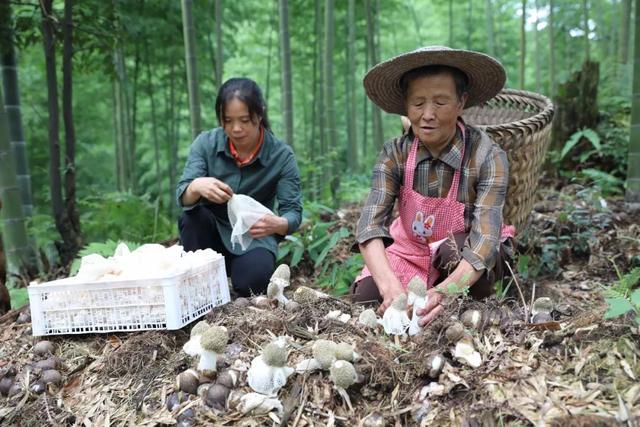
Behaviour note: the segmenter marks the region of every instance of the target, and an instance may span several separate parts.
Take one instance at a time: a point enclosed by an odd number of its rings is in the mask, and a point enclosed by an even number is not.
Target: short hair
[[[232,78],[224,82],[218,91],[215,106],[216,116],[220,125],[223,126],[226,105],[233,99],[237,99],[246,104],[250,115],[252,119],[256,117],[260,118],[265,129],[270,130],[270,125],[267,114],[267,107],[261,90],[255,81],[248,78]]]
[[[449,74],[453,78],[457,97],[459,101],[467,90],[469,80],[467,75],[464,72],[457,68],[444,65],[430,65],[412,69],[403,74],[400,80],[400,84],[403,96],[406,99],[409,84],[413,81],[419,78],[443,74]]]

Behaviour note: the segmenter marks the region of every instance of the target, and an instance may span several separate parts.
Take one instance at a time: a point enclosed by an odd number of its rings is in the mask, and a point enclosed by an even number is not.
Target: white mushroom
[[[289,300],[285,297],[283,291],[284,287],[277,283],[279,282],[270,281],[267,287],[267,296],[268,298],[277,300],[280,307],[284,307]]]
[[[183,347],[183,351],[190,356],[195,356],[200,355],[202,351],[201,340],[201,336],[203,332],[207,330],[210,326],[204,321],[200,321],[192,328],[189,341],[186,342]]]
[[[349,362],[353,362],[357,360],[359,356],[355,351],[353,345],[345,342],[341,342],[336,345],[336,349],[335,354],[337,360],[344,360]]]
[[[391,335],[405,335],[410,322],[410,320],[406,312],[407,306],[407,295],[403,293],[397,296],[390,306],[386,310],[381,321],[377,321],[384,326],[385,333]]]
[[[274,272],[270,279],[267,289],[267,297],[273,299],[277,299],[280,306],[284,306],[289,300],[284,296],[284,288],[289,286],[290,282],[290,271],[289,266],[285,264],[281,264]]]
[[[417,310],[425,308],[427,301],[427,284],[418,276],[414,276],[410,281],[408,285],[408,305],[412,305],[412,316],[408,331],[409,336],[413,336],[419,333],[421,329],[418,323],[418,319]]]
[[[276,395],[279,389],[286,384],[287,379],[294,371],[294,369],[286,366],[287,352],[286,354],[285,343],[283,340],[276,340],[265,347],[263,353],[253,359],[247,375],[249,386],[256,392],[269,396]]]
[[[454,354],[455,358],[474,368],[478,368],[482,363],[482,358],[479,352],[476,351],[473,346],[471,341],[467,339],[462,339],[457,342],[455,347]]]
[[[378,326],[378,319],[373,309],[366,309],[359,314],[358,323],[363,325],[369,328],[374,329]]]
[[[330,377],[333,382],[336,389],[341,396],[345,401],[350,410],[353,410],[349,397],[346,391],[346,389],[355,383],[357,379],[357,374],[355,368],[350,362],[343,360],[338,360],[332,364],[330,371]]]
[[[202,349],[198,366],[198,370],[206,374],[207,372],[216,371],[217,360],[220,354],[224,352],[228,338],[228,330],[223,326],[212,326],[203,332],[201,336],[201,343]]]
[[[280,400],[274,397],[270,397],[263,394],[253,392],[242,395],[236,409],[244,414],[251,413],[258,414],[265,414],[274,410],[281,416],[283,412],[283,406]]]
[[[314,358],[308,358],[310,359],[305,359],[299,362],[296,366],[295,371],[298,373],[312,372],[317,370],[321,370],[322,368],[319,362]]]

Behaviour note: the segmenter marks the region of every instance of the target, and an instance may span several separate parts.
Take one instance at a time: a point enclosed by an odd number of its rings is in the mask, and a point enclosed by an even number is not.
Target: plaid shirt
[[[508,186],[508,162],[505,152],[484,133],[471,125],[466,125],[467,140],[464,157],[461,163],[461,150],[463,142],[460,130],[457,131],[454,141],[441,152],[439,158],[434,158],[422,143],[417,149],[416,168],[413,189],[424,196],[442,198],[446,197],[451,186],[455,170],[462,166],[457,200],[465,204],[464,218],[465,228],[469,235],[462,250],[462,256],[477,270],[486,269],[490,270],[494,267],[499,247],[502,222],[502,211]],[[382,238],[386,247],[393,242],[388,228],[393,219],[392,214],[394,205],[404,178],[405,164],[414,136],[410,133],[386,142],[380,154],[372,175],[372,187],[358,223],[356,235],[357,243],[362,243],[374,238]]]

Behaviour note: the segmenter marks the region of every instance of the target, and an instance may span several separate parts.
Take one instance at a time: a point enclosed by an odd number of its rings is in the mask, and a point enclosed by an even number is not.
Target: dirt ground
[[[575,186],[544,193],[531,216],[531,224],[519,240],[517,250],[530,262],[513,264],[517,279],[503,295],[479,302],[460,295],[448,295],[447,311],[418,337],[395,338],[357,324],[362,306],[350,304],[346,298],[326,298],[291,312],[262,301],[259,306],[231,303],[215,309],[205,317],[210,324],[223,325],[229,330],[229,342],[218,370],[231,369],[239,375],[225,408],[211,408],[202,397],[175,392],[177,375],[198,363],[181,350],[193,325],[173,331],[46,337],[52,342],[62,378],[61,386],[47,385],[42,393],[35,387],[42,370],[37,362],[48,357],[34,355],[34,345],[41,339],[32,336],[29,322],[18,324],[18,316],[29,309],[10,312],[0,318],[0,376],[13,377],[22,387],[10,398],[0,396],[0,424],[11,426],[74,425],[94,426],[115,425],[233,425],[250,426],[273,425],[305,426],[324,425],[366,426],[417,425],[554,425],[569,426],[614,425],[640,426],[640,329],[630,316],[604,321],[604,286],[616,280],[614,264],[623,273],[640,264],[640,212],[627,212],[619,200],[604,201]],[[278,336],[287,336],[288,367],[310,356],[313,341],[320,338],[353,344],[360,357],[354,364],[359,381],[347,389],[349,403],[334,387],[326,371],[291,375],[278,395],[283,408],[265,414],[241,413],[240,396],[251,391],[247,384],[246,369],[263,348]],[[445,331],[467,309],[478,309],[483,315],[478,328],[466,328],[483,362],[475,369],[453,357],[453,347],[445,336]],[[550,296],[554,307],[547,322],[530,324],[532,300]],[[293,287],[314,282],[313,271],[305,266],[293,270]],[[434,374],[426,362],[431,355],[441,355],[445,361],[442,371]],[[352,227],[359,208],[354,207],[344,212],[339,221]],[[332,254],[336,257],[348,257],[349,239],[344,239]],[[348,321],[326,318],[328,312],[337,310],[351,316]]]

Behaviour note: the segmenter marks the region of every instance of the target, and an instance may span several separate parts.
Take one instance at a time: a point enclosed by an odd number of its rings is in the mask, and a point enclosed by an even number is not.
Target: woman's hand
[[[200,196],[214,203],[221,204],[226,203],[233,195],[233,191],[230,186],[225,183],[224,182],[212,177],[200,177],[193,180],[189,186],[189,187],[193,187],[193,191]]]
[[[283,236],[287,234],[288,228],[288,220],[285,218],[270,214],[265,215],[252,226],[249,231],[253,239],[257,239],[269,236],[274,234],[278,234]]]
[[[444,297],[442,293],[438,289],[438,287],[435,287],[428,290],[427,297],[427,302],[426,306],[422,309],[417,309],[416,314],[420,317],[417,324],[421,327],[424,327],[430,323],[439,315],[445,310],[441,303]]]
[[[400,282],[396,280],[395,282],[387,284],[386,286],[379,286],[380,293],[383,299],[383,301],[377,311],[379,315],[383,315],[387,308],[392,304],[396,297],[405,292]]]

